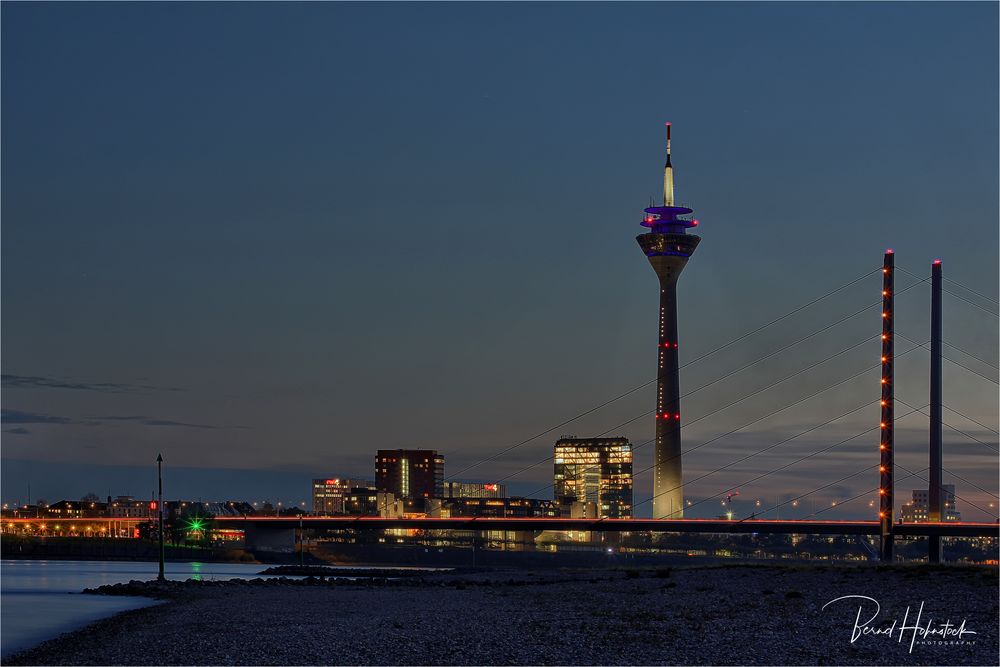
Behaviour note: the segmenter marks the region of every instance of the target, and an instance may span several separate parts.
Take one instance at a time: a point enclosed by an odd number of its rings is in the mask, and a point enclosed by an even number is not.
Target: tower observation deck
[[[701,240],[699,236],[688,234],[687,230],[698,225],[698,221],[687,217],[694,212],[689,208],[675,205],[670,146],[671,124],[667,123],[666,163],[664,167],[664,188],[663,205],[647,208],[641,225],[650,229],[647,233],[640,234],[636,239],[658,277],[660,286],[657,349],[657,390],[656,401],[653,506],[653,518],[682,518],[684,503],[681,451],[681,422],[676,284],[680,274]]]

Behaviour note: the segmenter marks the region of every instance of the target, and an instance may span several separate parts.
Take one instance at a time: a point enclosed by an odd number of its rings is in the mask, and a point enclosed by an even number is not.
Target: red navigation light
[[[665,122],[665,126],[669,127],[670,125],[671,127],[671,122],[667,121],[669,122]]]
[[[894,253],[893,249],[890,248],[886,250],[886,254],[892,254]]]
[[[941,265],[942,263],[943,262],[939,259],[937,259],[933,261],[934,266],[935,265]]]
[[[697,219],[693,219],[695,220],[692,220],[692,226],[697,226],[699,225],[699,221]]]

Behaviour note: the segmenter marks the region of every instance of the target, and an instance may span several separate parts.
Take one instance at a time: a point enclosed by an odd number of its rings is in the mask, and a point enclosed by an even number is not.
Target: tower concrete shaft
[[[655,434],[653,516],[657,518],[683,518],[684,501],[682,466],[678,323],[677,308],[677,280],[690,255],[647,255],[660,283]],[[638,240],[645,250],[651,246],[687,247],[691,253],[700,239],[694,235],[653,234],[641,235]]]

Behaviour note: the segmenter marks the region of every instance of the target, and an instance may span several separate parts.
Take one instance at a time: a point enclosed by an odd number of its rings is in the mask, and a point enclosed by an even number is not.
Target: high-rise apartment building
[[[554,486],[556,499],[572,498],[581,503],[593,503],[600,518],[631,518],[633,506],[633,469],[632,448],[627,438],[622,437],[604,438],[586,438],[564,437],[556,442],[554,457]]]
[[[435,450],[410,450],[398,449],[396,450],[378,450],[375,462],[375,486],[378,491],[392,493],[398,499],[428,497],[441,498],[444,491],[444,457]]]

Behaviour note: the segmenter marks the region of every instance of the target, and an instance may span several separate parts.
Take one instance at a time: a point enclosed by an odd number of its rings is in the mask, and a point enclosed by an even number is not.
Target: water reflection
[[[83,589],[133,580],[148,580],[156,578],[158,566],[155,562],[97,561],[19,561],[5,560],[0,563],[0,654],[5,656],[112,614],[156,603],[148,598],[92,596],[79,594]],[[256,564],[233,563],[166,563],[165,574],[170,580],[252,578],[267,566]]]

